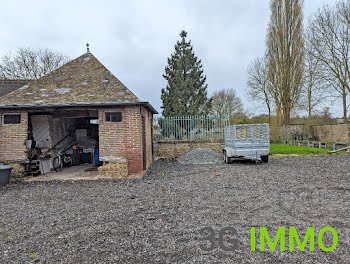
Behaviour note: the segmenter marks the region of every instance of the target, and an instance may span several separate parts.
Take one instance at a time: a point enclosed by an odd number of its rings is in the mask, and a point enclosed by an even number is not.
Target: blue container
[[[102,163],[99,159],[99,148],[95,148],[94,151],[94,161],[95,165],[102,165]]]

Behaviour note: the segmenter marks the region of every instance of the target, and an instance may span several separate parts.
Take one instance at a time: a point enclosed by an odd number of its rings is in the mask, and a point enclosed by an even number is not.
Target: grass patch
[[[3,238],[5,241],[11,241],[10,233],[11,235],[10,231],[6,230],[2,232]]]
[[[294,146],[282,144],[271,144],[270,147],[270,153],[273,154],[288,154],[307,155],[318,155],[327,154],[332,149],[322,149],[309,147],[303,146]]]
[[[36,252],[37,253],[33,253],[29,255],[30,258],[34,258],[38,256],[40,254]]]

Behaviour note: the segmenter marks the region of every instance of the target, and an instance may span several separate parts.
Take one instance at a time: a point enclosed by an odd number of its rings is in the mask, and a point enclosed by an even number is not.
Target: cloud
[[[252,107],[246,98],[246,69],[251,60],[258,56],[262,56],[265,48],[265,34],[269,16],[269,7],[268,0],[228,0],[224,1],[186,0],[169,1],[159,0],[103,1],[39,1],[24,1],[5,1],[1,4],[0,29],[3,38],[0,44],[0,55],[19,47],[28,46],[35,48],[48,48],[61,51],[73,59],[86,51],[85,42],[89,42],[92,53],[141,99],[149,102],[159,110],[161,105],[160,92],[166,84],[162,76],[167,59],[174,50],[174,46],[182,29],[187,30],[196,54],[202,61],[207,79],[210,94],[219,89],[226,88],[235,88],[248,109]],[[328,1],[305,1],[305,13],[308,15]]]

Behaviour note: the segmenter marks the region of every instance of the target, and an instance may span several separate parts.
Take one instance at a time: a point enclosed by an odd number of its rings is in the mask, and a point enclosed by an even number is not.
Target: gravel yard
[[[0,188],[0,263],[263,263],[349,263],[350,245],[350,154],[337,156],[307,157],[297,157],[273,159],[267,164],[257,164],[249,162],[242,162],[231,164],[198,165],[159,161],[155,162],[143,179],[131,180],[113,180],[19,183]],[[250,251],[250,226],[267,227],[272,239],[279,226],[296,227],[302,240],[307,227],[312,226],[318,232],[322,227],[331,226],[339,233],[338,247],[333,252],[321,252],[317,244],[317,235],[315,241],[315,252],[288,252],[288,240],[286,236],[286,252]],[[210,253],[199,249],[201,244],[208,246],[208,242],[203,241],[199,230],[204,227],[211,227],[215,230],[217,239],[219,230],[224,227],[233,227],[237,229],[238,249],[234,251],[226,251],[216,246]],[[324,245],[330,245],[329,236],[324,235]]]

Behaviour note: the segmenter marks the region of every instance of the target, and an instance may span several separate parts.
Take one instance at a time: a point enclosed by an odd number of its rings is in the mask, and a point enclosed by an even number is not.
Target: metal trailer
[[[234,125],[226,126],[224,130],[225,142],[225,146],[223,150],[224,158],[225,163],[230,163],[234,159],[249,159],[257,162],[259,161],[268,162],[268,157],[270,153],[270,145],[269,128],[269,124],[246,124],[242,125]]]

